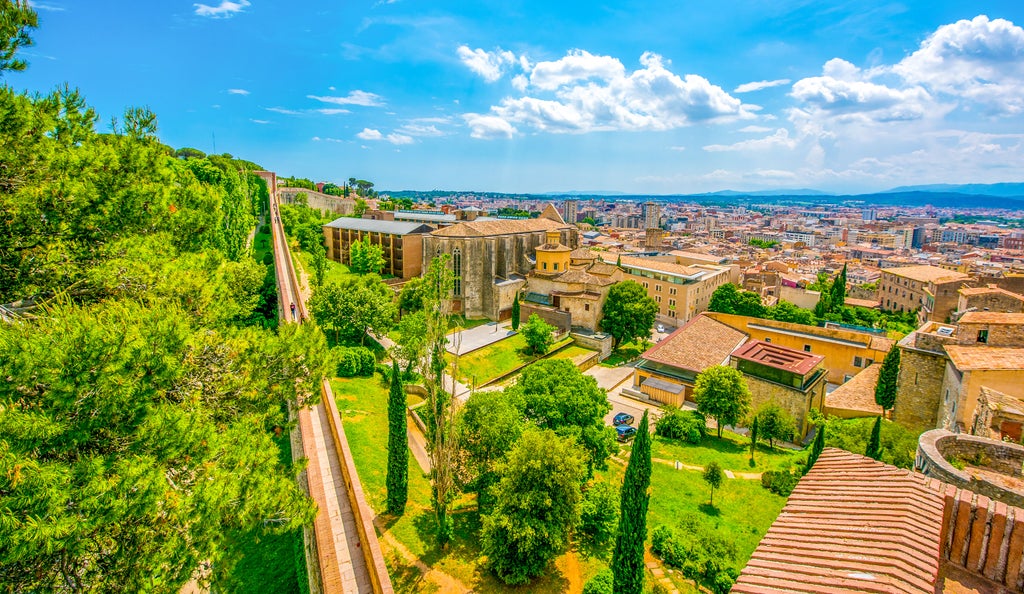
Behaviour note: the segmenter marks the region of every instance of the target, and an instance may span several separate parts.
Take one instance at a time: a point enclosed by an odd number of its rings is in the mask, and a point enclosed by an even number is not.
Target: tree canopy
[[[604,331],[612,335],[618,345],[638,339],[648,339],[657,314],[659,310],[658,305],[641,285],[633,281],[622,281],[612,286],[604,305],[601,326]]]
[[[694,397],[699,411],[707,417],[714,418],[717,423],[717,434],[721,438],[724,425],[735,425],[743,419],[750,408],[751,396],[744,377],[740,371],[728,366],[711,366],[697,375],[694,388]],[[760,430],[765,431],[763,425]]]
[[[536,314],[531,314],[526,323],[521,330],[526,342],[527,349],[531,354],[540,355],[546,353],[553,343],[555,327],[548,324]]]
[[[362,277],[346,279],[339,283],[334,282],[326,283],[314,289],[309,305],[314,320],[325,330],[333,332],[336,342],[364,344],[366,336],[371,333],[380,335],[388,332],[394,326],[395,310],[393,303],[393,292],[376,275],[370,274]]]
[[[369,273],[380,274],[386,263],[383,253],[383,249],[380,245],[371,243],[369,237],[364,237],[361,241],[353,242],[350,247],[350,254],[351,270],[358,274],[365,274]]]
[[[734,283],[725,283],[717,288],[713,293],[709,301],[708,310],[712,312],[750,316],[764,318],[767,311],[762,303],[759,295],[751,291],[740,290]]]

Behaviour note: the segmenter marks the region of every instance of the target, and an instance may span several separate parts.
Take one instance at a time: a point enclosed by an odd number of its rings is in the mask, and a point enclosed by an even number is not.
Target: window
[[[869,359],[865,359],[865,365],[863,366],[867,367],[871,366],[874,362],[873,359],[867,358]]]
[[[988,329],[980,330],[979,329],[977,337],[977,342],[982,343],[987,343],[988,335]]]
[[[676,295],[677,291],[677,289],[673,287],[671,287],[669,291],[670,295]],[[699,290],[698,288],[698,292],[699,294]]]
[[[553,264],[553,268],[554,270],[558,270],[559,269],[559,265],[557,262]]]
[[[670,307],[675,307],[676,303],[676,300],[674,299],[669,299],[669,301],[668,302]]]
[[[764,340],[764,342],[769,343],[773,342],[772,341],[770,337],[766,337]]]
[[[857,356],[855,356],[853,360],[853,366],[859,368],[863,366],[863,361],[861,357]]]
[[[585,304],[585,311],[590,311],[590,304]]]
[[[454,278],[453,291],[454,295],[459,296],[461,295],[461,269],[462,259],[461,248],[456,247],[453,251],[453,274]]]
[[[659,303],[661,303],[662,299],[663,298],[659,295],[660,296],[656,296],[656,301]]]
[[[649,286],[648,282],[644,281],[642,284],[645,289],[649,288]]]
[[[542,268],[545,270],[547,270],[547,262],[543,262],[542,264]]]
[[[811,345],[807,344],[806,343],[803,347],[804,352],[811,352]]]
[[[655,291],[657,292],[661,292],[662,288],[663,287],[659,284],[660,285],[655,285]]]

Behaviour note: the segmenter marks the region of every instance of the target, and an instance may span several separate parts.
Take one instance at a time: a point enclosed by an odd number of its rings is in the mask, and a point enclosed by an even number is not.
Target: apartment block
[[[947,320],[956,309],[960,289],[971,280],[970,275],[933,266],[922,265],[891,268],[882,270],[878,283],[877,298],[883,310],[904,312],[918,310],[919,322]]]

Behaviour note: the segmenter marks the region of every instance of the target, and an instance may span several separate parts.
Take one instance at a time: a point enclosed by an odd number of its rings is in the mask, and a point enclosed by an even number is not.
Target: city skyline
[[[42,93],[71,80],[99,112],[101,130],[127,106],[149,105],[159,116],[161,138],[170,145],[233,153],[286,174],[337,181],[352,176],[374,180],[379,188],[473,190],[506,192],[603,191],[656,194],[805,187],[840,193],[859,193],[913,184],[1014,182],[1023,163],[1024,15],[1010,2],[981,2],[965,8],[954,2],[852,3],[822,7],[788,3],[733,2],[725,10],[655,4],[590,7],[572,4],[487,3],[466,7],[455,3],[367,2],[339,6],[313,1],[297,12],[278,3],[256,0],[158,3],[96,2],[88,7],[58,0],[34,3],[41,16],[35,45],[23,52],[31,64],[27,72],[7,74],[5,84]]]

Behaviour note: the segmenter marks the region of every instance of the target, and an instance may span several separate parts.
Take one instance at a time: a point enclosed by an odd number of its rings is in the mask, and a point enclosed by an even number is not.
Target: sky
[[[469,190],[526,193],[589,191],[661,194],[808,188],[841,193],[865,192],[912,184],[1017,182],[1024,180],[1024,2],[975,0],[871,1],[760,0],[604,2],[501,0],[456,1],[394,0],[205,0],[34,0],[40,22],[34,45],[21,53],[31,64],[26,72],[5,74],[3,82],[19,89],[45,93],[66,82],[81,89],[101,117],[102,132],[128,107],[149,106],[159,117],[159,135],[166,144],[244,157],[280,174],[339,181],[354,177],[374,181],[378,189]]]

